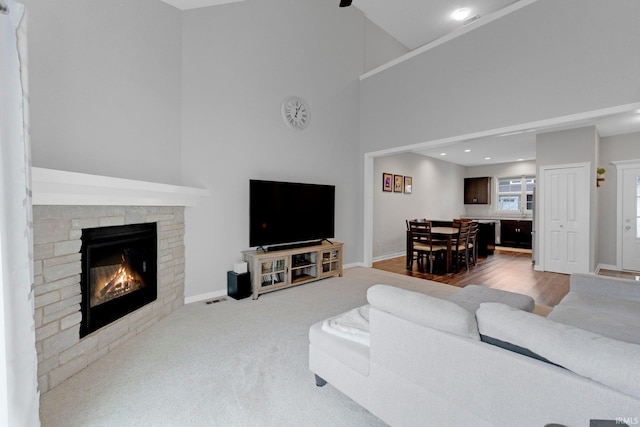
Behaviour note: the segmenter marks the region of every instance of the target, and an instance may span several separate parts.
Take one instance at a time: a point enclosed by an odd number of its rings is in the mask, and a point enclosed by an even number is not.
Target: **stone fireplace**
[[[183,305],[185,279],[184,214],[185,206],[194,206],[198,199],[209,195],[207,190],[32,168],[33,194],[33,234],[36,347],[38,355],[38,380],[40,393],[45,393]],[[99,275],[109,276],[107,291],[97,290],[104,297],[101,303],[93,304],[99,311],[89,315],[101,319],[96,325],[85,325],[82,307],[92,305],[89,296],[83,297],[82,280],[86,274],[91,287],[91,267],[96,281],[100,282]],[[129,239],[123,244],[103,240],[103,231],[122,230],[136,234],[142,228],[155,228],[155,268],[140,248],[150,241],[147,236],[142,242]],[[109,305],[119,296],[128,299],[130,304],[117,319],[111,319],[111,310]],[[139,289],[131,290],[142,282],[151,282],[155,282],[155,296],[140,295]],[[97,237],[98,246],[83,259],[83,242],[88,236]],[[123,279],[116,274],[122,266],[133,266],[137,271]],[[110,247],[116,254],[106,255],[104,247]],[[156,278],[149,277],[147,273],[153,270],[157,272]],[[90,268],[83,275],[83,262]],[[100,312],[100,306],[108,308],[105,314]]]

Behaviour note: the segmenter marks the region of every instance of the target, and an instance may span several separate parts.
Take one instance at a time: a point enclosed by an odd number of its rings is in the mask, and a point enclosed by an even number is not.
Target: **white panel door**
[[[640,168],[632,168],[623,170],[622,197],[622,269],[627,270],[640,271]]]
[[[544,270],[568,274],[575,272],[589,272],[589,247],[588,230],[589,192],[586,166],[577,166],[552,169],[545,169],[544,173],[543,188],[544,208],[543,212],[544,240]]]

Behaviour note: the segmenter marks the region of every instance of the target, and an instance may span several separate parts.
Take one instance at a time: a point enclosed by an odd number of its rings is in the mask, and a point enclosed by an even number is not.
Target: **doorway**
[[[545,167],[541,168],[542,183],[540,221],[543,241],[541,246],[544,250],[543,257],[544,262],[543,269],[547,271],[568,274],[576,272],[585,273],[589,271],[589,250],[590,246],[588,229],[589,221],[589,188],[588,184],[589,172],[589,164],[571,164]]]
[[[623,270],[632,271],[640,271],[640,161],[634,161],[616,165],[618,169],[618,232],[619,264]]]

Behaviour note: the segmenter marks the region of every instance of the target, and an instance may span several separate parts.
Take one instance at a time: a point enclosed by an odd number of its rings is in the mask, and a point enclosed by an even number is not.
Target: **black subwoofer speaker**
[[[228,295],[235,299],[242,299],[250,296],[252,292],[251,289],[250,273],[236,273],[232,271],[228,271],[227,275],[228,283]]]

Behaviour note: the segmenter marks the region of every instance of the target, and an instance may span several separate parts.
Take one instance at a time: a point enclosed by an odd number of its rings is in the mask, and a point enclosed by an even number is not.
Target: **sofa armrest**
[[[581,292],[599,296],[606,296],[612,298],[618,298],[627,300],[640,302],[640,282],[626,279],[596,275],[597,274],[573,273],[570,277],[570,292]]]

